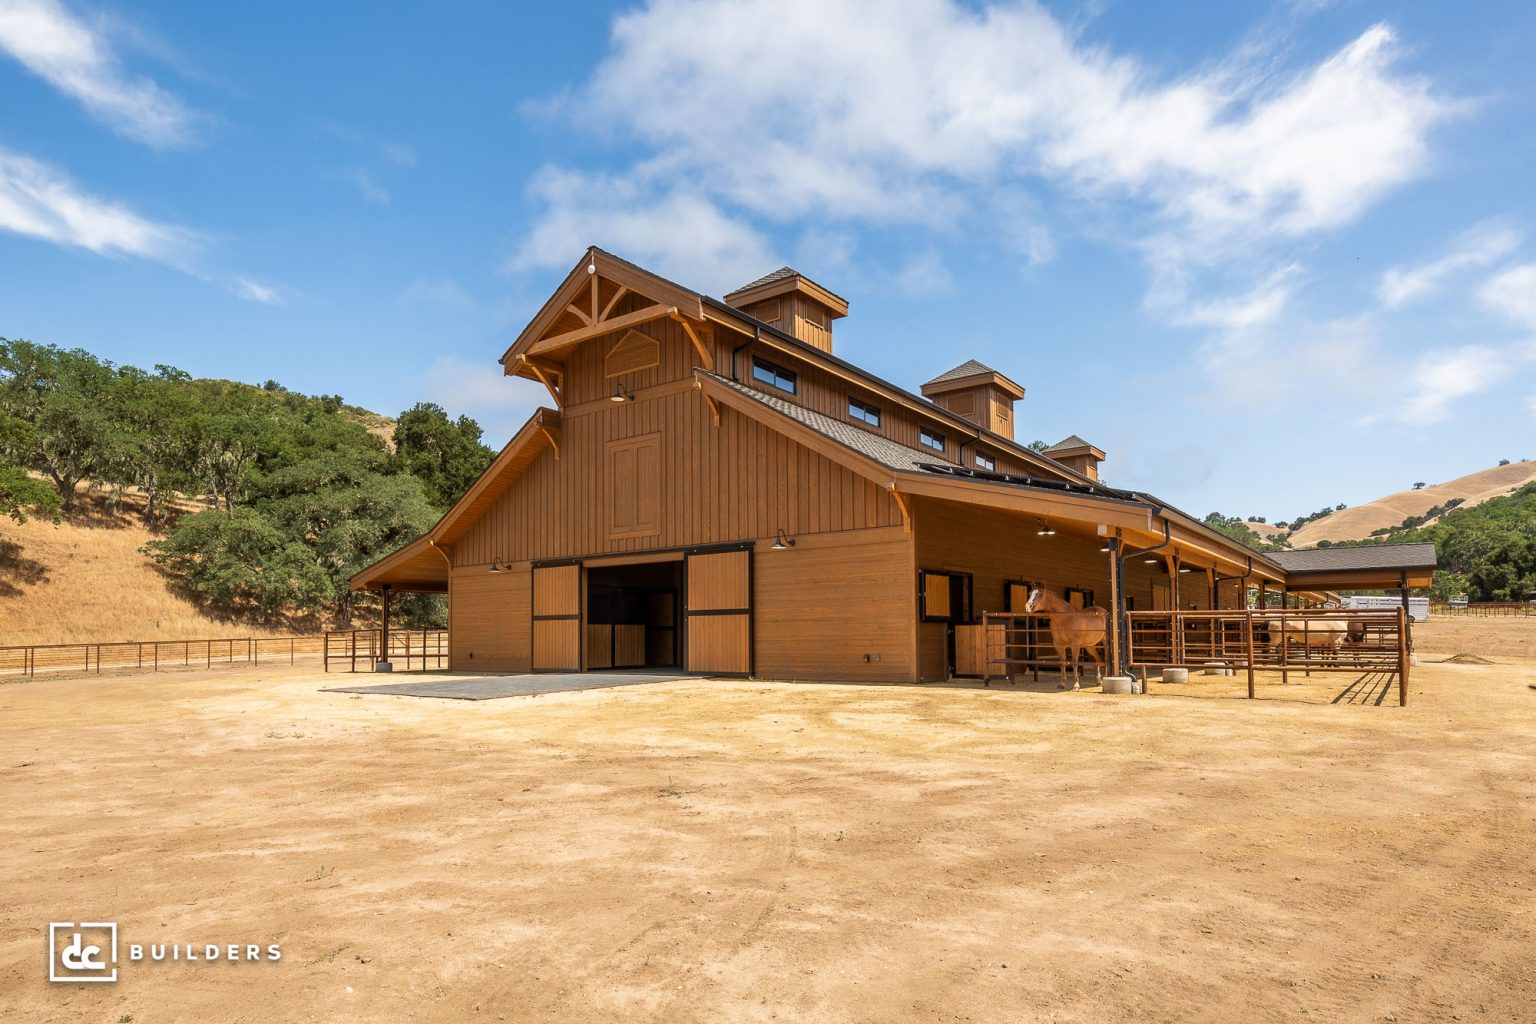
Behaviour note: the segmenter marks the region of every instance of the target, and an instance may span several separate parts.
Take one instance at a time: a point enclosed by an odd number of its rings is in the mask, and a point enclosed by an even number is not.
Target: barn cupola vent
[[[823,351],[832,352],[832,321],[846,316],[849,306],[846,300],[789,267],[785,266],[723,296],[726,303]]]
[[[973,359],[943,373],[923,384],[920,390],[923,396],[938,405],[1010,440],[1014,439],[1014,403],[1025,396],[1025,389],[991,368]]]
[[[1044,450],[1044,455],[1095,481],[1099,480],[1099,464],[1106,459],[1106,453],[1089,442],[1074,434]]]

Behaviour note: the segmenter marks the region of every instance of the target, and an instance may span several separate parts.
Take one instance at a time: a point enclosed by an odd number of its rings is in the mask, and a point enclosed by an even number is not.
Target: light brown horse
[[[1106,642],[1108,611],[1102,607],[1076,608],[1064,599],[1044,589],[1033,589],[1025,605],[1025,612],[1049,617],[1052,644],[1057,652],[1061,668],[1061,681],[1057,688],[1066,689],[1066,670],[1069,652],[1073,675],[1073,690],[1080,690],[1080,657],[1085,653],[1094,661],[1096,680],[1102,679],[1103,662],[1094,649]]]

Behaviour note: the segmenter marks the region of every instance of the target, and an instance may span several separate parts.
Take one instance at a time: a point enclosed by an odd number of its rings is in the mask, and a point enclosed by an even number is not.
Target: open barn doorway
[[[682,639],[679,627],[684,563],[680,556],[673,560],[624,565],[588,566],[586,572],[586,610],[584,636],[586,670],[680,668],[682,664]]]

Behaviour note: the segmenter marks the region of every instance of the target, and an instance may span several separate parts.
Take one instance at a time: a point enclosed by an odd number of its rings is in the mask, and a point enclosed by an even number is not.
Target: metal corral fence
[[[1480,602],[1461,605],[1456,605],[1445,603],[1432,603],[1430,609],[1433,616],[1516,617],[1536,617],[1536,602]]]
[[[330,671],[333,664],[345,664],[348,671],[373,670],[379,650],[379,630],[339,631],[288,637],[257,637],[0,646],[0,675],[32,676],[50,672],[101,673],[107,671],[157,671],[164,669],[215,666],[312,663]],[[404,669],[446,666],[448,636],[445,630],[390,630],[390,659]]]
[[[390,630],[389,634],[389,660],[393,666],[410,670],[414,667],[439,669],[446,668],[449,654],[447,630]],[[379,660],[380,646],[379,629],[329,632],[325,633],[324,670],[329,673],[335,665],[337,671],[374,671]]]
[[[217,665],[279,663],[295,664],[305,660],[319,661],[323,654],[324,640],[320,634],[302,636],[73,643],[0,647],[0,674],[18,674],[33,676],[40,672],[66,672],[101,673],[103,669],[157,671],[163,668],[202,666],[211,668]]]
[[[1129,612],[1125,658],[1132,670],[1140,669],[1144,684],[1149,671],[1172,667],[1201,669],[1216,666],[1246,671],[1249,697],[1255,697],[1255,671],[1278,671],[1287,683],[1291,672],[1329,672],[1380,673],[1397,676],[1399,703],[1406,706],[1411,647],[1411,625],[1403,608],[1391,609],[1292,609]],[[1025,669],[1035,673],[1062,668],[1051,638],[1051,616],[987,612],[982,619],[980,674],[988,680]],[[1081,667],[1086,675],[1093,670],[1092,660],[1084,656]]]

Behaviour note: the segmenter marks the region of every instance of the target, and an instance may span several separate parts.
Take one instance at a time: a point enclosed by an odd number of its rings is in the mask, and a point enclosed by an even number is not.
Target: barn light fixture
[[[489,574],[501,574],[503,566],[508,569],[511,567],[494,555],[489,570]]]
[[[586,268],[586,272],[590,275],[595,274],[596,272],[595,260],[589,258],[589,262]]]
[[[796,544],[795,538],[787,537],[783,528],[778,528],[776,535],[776,539],[770,550],[786,550]]]
[[[1102,553],[1108,553],[1112,550],[1107,544],[1098,549]]]
[[[1157,559],[1153,557],[1149,557],[1144,559],[1145,564],[1149,564],[1150,565],[1159,563]]]
[[[1179,572],[1182,574],[1190,573],[1194,571],[1191,567],[1184,566],[1180,568]]]
[[[627,392],[623,389],[622,385],[616,384],[614,394],[610,397],[610,401],[617,403],[622,403],[628,401],[633,401],[635,396],[633,392]]]
[[[1038,530],[1037,531],[1037,536],[1054,536],[1056,531],[1046,521],[1042,519]]]

